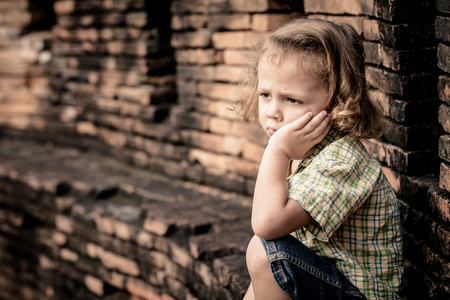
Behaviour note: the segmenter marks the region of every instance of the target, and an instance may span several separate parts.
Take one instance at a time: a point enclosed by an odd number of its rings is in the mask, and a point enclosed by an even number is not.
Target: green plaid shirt
[[[340,136],[335,132],[331,132],[316,148],[312,155],[301,161],[296,171],[288,178],[289,188],[289,198],[296,200],[303,208],[309,212],[314,221],[306,226],[295,231],[293,235],[302,242],[321,256],[332,259],[339,270],[369,299],[400,299],[396,292],[400,284],[403,271],[403,246],[396,195],[387,180],[378,161],[370,157],[361,142]]]

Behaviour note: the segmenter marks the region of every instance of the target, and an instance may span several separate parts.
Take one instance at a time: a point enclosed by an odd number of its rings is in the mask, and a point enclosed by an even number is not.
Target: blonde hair
[[[379,112],[369,98],[366,85],[364,63],[364,54],[362,42],[356,31],[348,24],[336,24],[328,21],[317,19],[296,19],[282,26],[273,32],[265,42],[255,47],[254,55],[248,67],[245,81],[240,85],[239,92],[236,96],[236,110],[240,112],[243,118],[248,121],[257,122],[258,118],[258,95],[257,91],[258,79],[258,63],[263,54],[269,51],[276,53],[282,58],[282,53],[296,55],[303,66],[313,71],[313,75],[317,75],[326,84],[328,91],[327,110],[331,115],[333,129],[348,135],[353,138],[360,139],[376,137],[381,133],[382,127]]]

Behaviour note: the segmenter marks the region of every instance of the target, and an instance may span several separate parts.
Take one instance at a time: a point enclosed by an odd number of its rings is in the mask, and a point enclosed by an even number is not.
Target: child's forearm
[[[280,147],[275,144],[269,144],[264,153],[259,170],[254,193],[252,215],[252,227],[255,234],[264,239],[269,240],[282,237],[289,234],[297,229],[306,225],[313,220],[307,211],[304,210],[302,206],[295,201],[288,198],[288,189],[286,177],[290,160]]]
[[[280,148],[269,144],[264,153],[260,166],[256,182],[253,201],[252,216],[252,225],[256,235],[263,235],[274,228],[269,224],[274,224],[277,218],[283,217],[278,214],[286,204],[288,195],[286,177],[289,164],[289,159]]]

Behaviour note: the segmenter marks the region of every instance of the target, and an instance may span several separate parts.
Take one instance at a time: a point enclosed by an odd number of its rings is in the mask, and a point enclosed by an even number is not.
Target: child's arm
[[[287,172],[290,160],[304,158],[311,148],[323,139],[331,128],[329,115],[324,111],[313,117],[310,113],[291,123],[284,126],[272,136],[266,149],[263,156],[257,178],[253,200],[252,217],[252,227],[256,235],[267,240],[278,238],[286,235],[301,227],[305,226],[312,221],[311,216],[295,201],[288,198],[288,189],[286,179]]]

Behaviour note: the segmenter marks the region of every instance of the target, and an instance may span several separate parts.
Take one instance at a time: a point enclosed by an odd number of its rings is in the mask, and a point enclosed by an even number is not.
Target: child
[[[379,115],[367,96],[364,72],[363,47],[358,35],[349,25],[338,25],[324,20],[298,19],[278,28],[260,48],[250,68],[249,80],[238,101],[242,115],[247,120],[258,121],[270,138],[262,159],[255,187],[252,212],[252,227],[255,234],[247,249],[247,263],[252,283],[243,299],[398,299],[397,292],[403,272],[402,244],[397,199],[383,172],[380,164],[367,153],[360,140],[378,136],[381,131]]]

